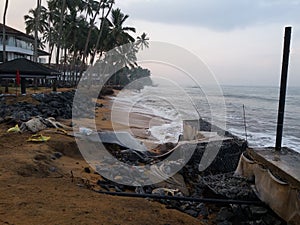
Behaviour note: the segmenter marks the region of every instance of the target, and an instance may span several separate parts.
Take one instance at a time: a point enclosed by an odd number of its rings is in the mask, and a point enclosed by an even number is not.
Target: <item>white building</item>
[[[25,58],[31,60],[33,60],[34,52],[34,37],[32,36],[17,30],[6,25],[5,27],[6,37],[6,43],[7,61],[8,61],[19,58]],[[0,63],[4,62],[3,61],[3,25],[4,24],[0,23],[0,56]],[[38,62],[43,63],[47,62],[45,58],[41,58],[41,56],[45,56],[49,55],[48,53],[44,51],[39,49],[38,52]]]

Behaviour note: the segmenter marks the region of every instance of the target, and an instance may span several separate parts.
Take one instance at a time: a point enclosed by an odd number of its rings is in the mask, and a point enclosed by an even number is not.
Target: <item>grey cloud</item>
[[[241,28],[257,24],[272,23],[276,22],[283,23],[300,23],[300,0],[216,0],[166,0],[162,1],[150,0],[146,1],[137,1],[129,6],[121,8],[133,18],[147,21],[174,24],[180,24],[184,25],[205,27],[216,30],[229,30],[237,28]]]

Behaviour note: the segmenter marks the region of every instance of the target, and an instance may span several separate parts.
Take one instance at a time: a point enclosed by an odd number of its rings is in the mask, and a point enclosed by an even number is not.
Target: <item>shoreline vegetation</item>
[[[48,128],[38,133],[51,137],[49,141],[36,143],[27,141],[33,134],[27,131],[22,133],[7,133],[7,129],[11,128],[21,121],[13,115],[3,117],[1,109],[0,136],[0,222],[4,224],[100,224],[225,224],[249,224],[249,222],[260,221],[256,224],[285,224],[268,207],[252,205],[238,205],[188,202],[169,200],[161,200],[157,201],[135,198],[121,197],[98,194],[91,190],[150,194],[154,191],[175,191],[174,196],[188,196],[198,198],[253,200],[257,201],[249,187],[248,181],[234,177],[232,173],[235,169],[240,155],[246,149],[246,143],[226,132],[226,135],[234,139],[223,142],[220,153],[211,167],[202,174],[198,169],[199,161],[203,154],[206,144],[199,144],[189,163],[174,177],[156,185],[137,188],[118,184],[105,179],[90,167],[81,156],[73,136],[53,128]],[[49,92],[44,95],[44,100],[38,100],[39,92],[25,96],[0,98],[2,106],[9,108],[16,104],[24,110],[33,110],[29,107],[38,107],[48,101],[48,105],[54,104]],[[102,96],[97,100],[96,119],[97,130],[105,131],[112,130],[110,115],[111,100],[109,96]],[[72,93],[72,89],[59,89],[62,94],[54,94],[58,109],[63,109],[65,105],[59,106],[59,98],[65,98],[68,93]],[[119,147],[112,145],[106,145],[114,156],[129,160],[128,155],[122,155],[119,151]],[[71,125],[71,119],[60,119],[58,115],[56,119],[61,123],[67,126]],[[201,120],[203,130],[210,130],[210,124]],[[143,128],[134,133],[143,134]],[[66,103],[73,100],[68,98]],[[140,120],[146,119],[139,116]]]

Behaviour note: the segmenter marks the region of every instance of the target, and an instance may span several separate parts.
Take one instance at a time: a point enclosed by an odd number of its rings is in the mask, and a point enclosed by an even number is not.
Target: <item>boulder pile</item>
[[[6,104],[4,100],[1,100],[0,109],[0,121],[9,118],[18,121],[27,121],[34,117],[39,116],[46,118],[51,117],[55,118],[70,119],[72,118],[72,114],[73,100],[75,95],[75,91],[68,91],[70,92],[52,93],[46,94],[42,93],[38,94],[33,94],[32,97],[40,103],[34,104],[26,102],[19,102],[12,104]],[[91,99],[85,99],[79,104],[76,106],[80,105],[80,108],[74,110],[73,112],[80,112],[84,116],[92,117],[92,110],[95,105]],[[97,107],[102,106],[97,104],[96,104],[96,108]]]

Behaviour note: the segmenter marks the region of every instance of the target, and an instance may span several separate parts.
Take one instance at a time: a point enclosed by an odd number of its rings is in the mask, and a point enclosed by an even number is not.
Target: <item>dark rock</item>
[[[123,192],[123,191],[120,187],[116,186],[114,186],[114,188],[116,191],[117,192]]]
[[[199,213],[199,215],[201,215],[204,219],[208,218],[209,213],[207,208],[204,203],[201,203],[197,205],[196,208],[196,209]]]
[[[107,87],[103,87],[101,90],[100,94],[98,98],[102,97],[100,96],[110,95],[114,94],[114,92],[112,88]]]
[[[55,152],[53,155],[54,158],[57,159],[61,158],[63,155],[63,154],[59,152]]]
[[[192,209],[187,209],[189,210],[185,210],[184,212],[194,217],[197,217],[199,213],[196,211]]]
[[[91,173],[90,169],[87,167],[85,167],[84,170],[84,172],[89,173]]]
[[[57,168],[55,167],[50,167],[49,170],[51,172],[56,172],[57,170]]]
[[[232,212],[228,209],[230,208],[222,207],[220,211],[218,213],[216,219],[218,221],[224,221],[229,220],[234,216],[233,212]]]
[[[34,159],[39,161],[42,160],[46,160],[49,158],[47,156],[42,154],[39,154],[35,156]]]
[[[232,223],[228,221],[224,221],[222,222],[216,224],[218,225],[232,225]]]
[[[135,193],[140,194],[145,194],[145,192],[142,186],[139,186],[135,188]]]
[[[72,117],[72,110],[73,102],[75,91],[71,91],[67,92],[58,93],[42,94],[35,94],[31,96],[36,100],[39,101],[39,104],[35,105],[25,102],[18,102],[14,104],[8,105],[4,103],[0,105],[0,117],[4,118],[11,117],[18,121],[27,121],[36,116],[49,117],[69,119],[73,118]],[[75,108],[75,115],[81,116],[92,117],[92,115],[94,104],[91,99],[85,98],[81,100],[80,104],[80,109]],[[78,115],[80,111],[82,115]],[[78,113],[76,115],[76,109]]]
[[[250,211],[253,217],[258,218],[262,216],[263,215],[267,214],[268,212],[268,210],[266,208],[257,206],[250,206]]]
[[[97,181],[97,185],[98,185],[102,188],[107,191],[110,191],[109,187],[106,181],[99,180]]]
[[[266,225],[280,225],[284,223],[278,218],[275,218],[275,217],[269,214],[265,214],[267,215],[263,215],[262,219]]]
[[[62,106],[62,104],[60,102],[56,101],[51,101],[50,103],[49,101],[49,106],[56,108],[58,108]]]
[[[240,199],[249,200],[257,200],[257,198],[251,187],[251,185],[245,178],[233,176],[233,174],[231,173],[227,173],[225,174],[220,174],[216,175],[206,176],[202,178],[203,183],[212,191],[216,194],[224,196],[228,198],[242,200]]]

